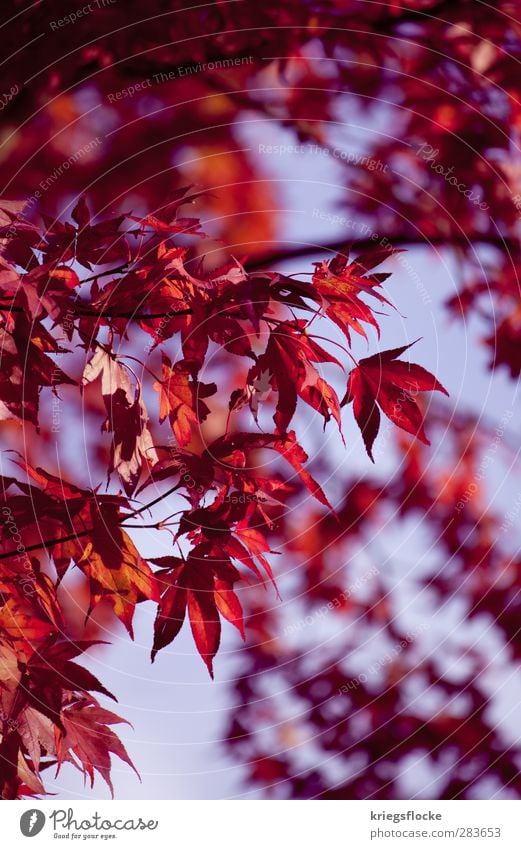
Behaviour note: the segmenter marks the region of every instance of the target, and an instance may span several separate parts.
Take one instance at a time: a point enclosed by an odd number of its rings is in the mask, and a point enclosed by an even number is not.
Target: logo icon
[[[33,837],[40,833],[44,826],[45,822],[45,814],[40,810],[36,809],[32,809],[25,812],[20,819],[20,829],[23,835],[27,837]]]

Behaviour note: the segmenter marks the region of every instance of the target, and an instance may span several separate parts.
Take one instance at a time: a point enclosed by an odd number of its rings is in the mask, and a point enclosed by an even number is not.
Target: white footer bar
[[[113,801],[4,801],[0,807],[1,845],[6,847],[32,847],[36,849],[64,846],[113,846],[117,849],[128,847],[170,847],[183,849],[294,849],[422,849],[426,847],[472,849],[521,849],[521,801],[400,801],[392,802],[350,801]]]

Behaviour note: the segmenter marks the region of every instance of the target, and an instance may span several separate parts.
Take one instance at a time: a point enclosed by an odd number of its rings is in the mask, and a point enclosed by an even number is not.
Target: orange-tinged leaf
[[[91,609],[105,598],[110,602],[117,617],[123,622],[131,637],[133,637],[132,622],[135,606],[139,601],[150,600],[157,601],[159,597],[156,579],[145,560],[141,557],[130,537],[121,527],[113,525],[114,515],[110,515],[111,511],[105,511],[105,516],[97,521],[90,539],[85,546],[76,564],[91,580]]]
[[[168,417],[174,433],[180,446],[185,447],[191,440],[193,431],[206,419],[209,409],[202,399],[216,391],[215,384],[205,385],[191,379],[191,373],[184,361],[172,365],[168,357],[163,353],[162,360],[162,381],[154,383],[154,388],[160,392],[160,423]]]

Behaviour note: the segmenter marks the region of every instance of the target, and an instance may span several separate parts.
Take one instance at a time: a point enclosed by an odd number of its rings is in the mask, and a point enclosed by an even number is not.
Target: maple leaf
[[[237,627],[244,639],[244,626],[242,610],[239,600],[232,586],[241,576],[231,563],[225,546],[216,548],[206,542],[195,546],[185,561],[175,557],[156,558],[153,562],[164,567],[156,576],[158,583],[164,587],[158,607],[154,628],[154,640],[151,657],[153,661],[159,650],[172,642],[180,631],[187,611],[194,640],[198,651],[213,679],[213,659],[219,647],[221,628],[219,613]]]
[[[234,534],[239,539],[242,546],[249,552],[247,561],[240,557],[251,569],[252,558],[255,558],[261,565],[273,584],[276,591],[277,589],[271,566],[264,556],[265,553],[271,552],[270,547],[262,533],[256,528],[249,527],[246,521],[242,520],[241,522],[237,523],[234,529]]]
[[[38,426],[39,393],[42,386],[51,387],[56,395],[56,385],[65,384],[75,385],[76,381],[66,375],[61,369],[47,354],[64,352],[64,350],[40,322],[31,320],[25,313],[16,314],[10,328],[0,326],[0,420],[15,418],[25,419]]]
[[[102,708],[93,698],[74,699],[62,709],[61,722],[63,730],[58,739],[57,750],[58,770],[65,761],[71,763],[89,777],[91,788],[94,782],[94,770],[98,771],[107,784],[113,798],[114,792],[110,776],[111,766],[111,754],[114,754],[131,767],[139,778],[139,774],[132,762],[122,742],[110,727],[112,725],[127,722],[115,714]]]
[[[276,329],[271,331],[266,350],[259,358],[248,374],[248,386],[253,387],[260,381],[261,388],[265,386],[267,372],[272,388],[278,392],[278,400],[274,420],[280,434],[285,434],[295,412],[298,396],[322,415],[326,425],[332,414],[340,428],[340,413],[339,402],[334,390],[319,374],[311,362],[332,363],[342,367],[338,360],[318,345],[306,331],[306,321],[301,320],[294,322],[282,322]]]
[[[259,337],[260,331],[260,322],[268,308],[270,297],[270,279],[268,275],[256,273],[247,274],[242,266],[235,263],[212,273],[210,280],[224,283],[221,296],[223,307],[229,312],[233,312],[241,319],[248,321],[254,333]],[[216,277],[220,272],[224,272],[222,278]]]
[[[4,282],[2,288],[5,293],[11,295],[13,307],[20,308],[35,320],[40,320],[49,315],[55,323],[62,325],[70,340],[74,329],[74,302],[73,291],[79,284],[79,278],[76,272],[67,266],[51,262],[36,266],[16,280],[5,279],[7,272],[3,272]]]
[[[86,694],[90,691],[99,692],[115,700],[115,698],[90,671],[72,661],[72,659],[97,643],[90,641],[74,643],[67,641],[47,641],[28,661],[20,686],[26,699],[31,706],[45,715],[59,727],[62,727],[60,716],[62,705],[62,694],[64,690],[81,691]]]
[[[214,394],[217,390],[216,384],[206,384],[190,379],[191,369],[185,361],[181,361],[172,366],[171,362],[167,355],[162,353],[162,382],[154,382],[154,388],[160,392],[160,423],[168,417],[174,433],[180,446],[184,447],[190,442],[194,428],[205,421],[210,411],[202,399]]]
[[[270,449],[278,452],[293,468],[311,494],[324,505],[332,510],[330,503],[320,486],[303,466],[308,460],[308,456],[298,442],[294,431],[290,431],[283,435],[273,434],[238,433],[215,440],[209,447],[203,455],[218,461],[224,466],[229,464],[233,469],[238,456],[239,464],[246,465],[245,452],[263,448]]]
[[[126,255],[125,235],[120,229],[126,215],[118,215],[93,224],[85,199],[81,197],[71,214],[76,226],[68,222],[57,221],[44,215],[47,228],[39,247],[47,260],[55,260],[63,263],[73,259],[90,270],[93,265],[109,263]]]
[[[31,602],[26,595],[12,592],[12,587],[2,582],[1,587],[2,591],[0,607],[0,634],[11,639],[17,647],[18,655],[25,658],[32,653],[34,644],[51,636],[59,635],[59,628],[53,620],[49,618],[43,606]]]
[[[132,622],[135,605],[143,600],[158,600],[158,588],[153,574],[145,560],[141,557],[132,540],[120,523],[123,517],[120,511],[121,506],[129,507],[127,500],[121,496],[100,495],[87,491],[81,511],[74,517],[72,524],[78,536],[71,535],[66,525],[57,533],[51,547],[52,554],[60,579],[72,559],[88,578],[90,585],[90,601],[89,614],[97,604],[106,599],[111,605],[115,614],[125,626],[131,637],[133,637]]]
[[[55,475],[51,474],[44,469],[40,467],[35,468],[23,459],[18,460],[12,460],[15,464],[25,471],[29,478],[38,484],[40,491],[46,495],[49,499],[56,501],[78,502],[85,499],[88,495],[89,490],[85,490]],[[13,480],[20,489],[31,494],[31,497],[35,497],[36,489],[22,482]]]
[[[206,559],[207,547],[197,546],[190,554],[186,561],[180,561],[176,558],[162,558],[161,561],[169,561],[170,565],[160,579],[166,587],[159,604],[154,630],[153,660],[159,650],[171,642],[177,635],[183,623],[187,610],[194,640],[198,651],[213,679],[213,659],[219,647],[221,628],[219,615],[214,594],[214,573],[212,569],[212,560]]]
[[[8,718],[8,733],[4,735],[0,745],[3,757],[7,747],[11,749],[11,763],[15,765],[22,787],[16,792],[27,795],[46,793],[39,778],[40,770],[57,760],[59,766],[65,759],[73,761],[67,746],[72,747],[85,768],[85,762],[78,748],[80,741],[79,735],[63,746],[70,714],[64,712],[64,706],[74,702],[98,706],[88,691],[93,690],[114,698],[90,671],[80,666],[72,660],[96,643],[92,641],[73,642],[54,637],[39,642],[25,662],[19,659],[16,669],[12,660],[8,658],[10,674],[5,684],[0,688],[2,719]],[[96,727],[98,752],[101,756],[100,761],[90,759],[90,766],[103,766],[106,761],[101,733],[104,729]],[[119,740],[108,734],[107,751],[113,751],[130,763]],[[92,713],[88,716],[107,723],[121,721],[118,717],[99,708],[100,713]],[[2,661],[6,656],[5,648],[0,654]]]
[[[392,306],[385,296],[378,291],[381,285],[391,274],[386,273],[368,274],[370,270],[398,251],[389,246],[377,248],[360,255],[348,265],[348,249],[328,261],[316,262],[311,285],[282,275],[273,276],[271,289],[273,297],[280,302],[309,311],[322,312],[340,328],[350,343],[350,329],[367,339],[363,323],[373,325],[379,336],[379,326],[371,308],[359,298],[362,293],[371,296],[383,304]],[[318,305],[318,310],[309,306],[308,300]]]
[[[34,260],[33,248],[37,245],[40,240],[39,228],[24,217],[24,209],[30,205],[29,200],[17,201],[0,199],[0,253],[14,264],[25,267]]]
[[[191,186],[179,189],[172,193],[172,200],[158,209],[154,215],[149,214],[143,218],[130,215],[130,219],[139,223],[143,233],[148,228],[158,233],[167,234],[181,233],[205,237],[205,233],[200,230],[200,219],[179,217],[178,212],[182,206],[194,202],[197,198],[206,194],[205,192],[197,192],[189,194]]]
[[[192,632],[197,649],[208,669],[210,676],[214,678],[213,661],[220,645],[221,627],[220,619],[214,595],[214,579],[212,574],[206,570],[200,568],[196,568],[192,565],[187,581],[187,608]]]
[[[155,464],[151,470],[149,476],[139,488],[138,493],[153,483],[165,480],[171,477],[180,477],[176,488],[183,489],[194,507],[198,504],[207,491],[211,489],[214,481],[214,467],[210,458],[200,456],[187,450],[176,450],[174,458],[169,448],[169,456]],[[159,450],[165,446],[158,446]]]
[[[57,633],[63,629],[63,622],[57,598],[55,585],[51,578],[42,571],[39,561],[33,557],[25,562],[24,575],[21,571],[19,561],[13,560],[12,565],[7,561],[4,573],[0,578],[0,588],[3,594],[4,602],[0,615],[5,628],[9,630],[11,620],[19,650],[22,646],[22,639],[27,640],[27,648],[30,649],[31,639],[37,640],[48,633]],[[27,620],[25,628],[20,628],[18,620]],[[14,631],[18,625],[18,633]]]
[[[40,761],[42,756],[52,757],[55,751],[55,737],[56,727],[54,722],[35,708],[29,706],[20,711],[15,721],[24,747],[30,758],[36,772],[40,770]]]
[[[152,663],[158,651],[173,641],[182,627],[185,617],[187,601],[187,595],[186,588],[179,583],[179,579],[184,567],[184,561],[179,558],[171,557],[155,558],[152,562],[165,568],[156,573],[156,579],[161,590],[161,594],[154,626],[154,639],[151,657]]]
[[[248,382],[245,388],[236,390],[230,395],[229,407],[230,411],[236,411],[247,405],[248,405],[256,423],[258,424],[258,417],[260,406],[267,398],[272,391],[270,371],[262,371],[256,376],[251,373],[249,379],[253,379],[251,383]]]
[[[44,787],[39,777],[26,759],[21,748],[19,748],[16,764],[18,777],[21,782],[19,791],[19,795],[24,796],[39,796],[46,795]],[[16,739],[16,735],[12,735]]]
[[[352,402],[355,418],[360,428],[368,455],[373,462],[372,447],[379,430],[380,418],[379,407],[394,424],[415,436],[426,444],[430,444],[424,430],[424,417],[412,394],[425,391],[440,391],[448,395],[445,389],[434,376],[419,365],[398,361],[397,357],[401,356],[415,342],[402,347],[385,351],[359,361],[358,366],[351,371],[349,376],[346,394],[341,405]]]
[[[101,389],[107,413],[107,418],[102,426],[102,430],[112,432],[113,436],[108,476],[115,470],[119,475],[127,495],[131,495],[135,490],[145,463],[153,465],[157,462],[158,458],[148,426],[148,417],[145,405],[141,398],[140,384],[133,390],[127,370],[123,368],[112,353],[100,347],[85,367],[82,381],[83,385],[89,384],[101,376]]]
[[[132,623],[135,605],[141,601],[158,599],[158,590],[155,578],[147,563],[140,555],[131,539],[124,529],[118,526],[118,511],[116,506],[107,505],[93,515],[93,529],[84,547],[75,545],[73,555],[79,568],[88,576],[91,586],[91,609],[106,598],[112,606],[115,614],[125,626],[129,634],[133,638]],[[81,552],[78,558],[78,547]]]
[[[216,579],[214,587],[214,596],[217,608],[222,616],[226,619],[238,629],[243,639],[245,639],[244,621],[242,607],[236,593],[233,590],[233,585],[226,580]]]
[[[13,647],[13,644],[4,640],[0,647],[0,691],[6,691],[11,694],[18,687],[21,674],[18,663],[17,654]]]

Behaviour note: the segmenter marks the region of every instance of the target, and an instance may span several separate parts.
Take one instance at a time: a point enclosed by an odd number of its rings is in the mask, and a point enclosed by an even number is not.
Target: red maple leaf
[[[447,391],[432,374],[419,365],[397,361],[398,357],[414,343],[402,347],[385,351],[359,361],[358,366],[351,371],[348,380],[347,391],[341,405],[352,402],[355,418],[360,428],[368,455],[373,462],[372,447],[379,430],[380,420],[379,406],[390,420],[399,427],[415,436],[426,444],[430,444],[424,430],[424,417],[413,396],[419,392],[436,390],[448,395]]]
[[[244,628],[242,610],[239,600],[233,589],[233,583],[242,576],[231,563],[228,555],[205,542],[194,547],[186,561],[176,557],[155,558],[154,563],[165,567],[155,576],[163,588],[154,627],[154,640],[151,657],[153,661],[159,650],[172,642],[180,631],[187,611],[196,647],[213,679],[213,660],[219,648],[221,629],[219,613],[238,628],[244,639]]]
[[[300,320],[293,322],[284,322],[271,332],[266,350],[258,359],[248,376],[248,386],[253,387],[267,375],[272,388],[278,392],[278,400],[274,420],[280,434],[285,434],[295,412],[298,396],[323,416],[325,425],[333,416],[340,427],[340,412],[338,399],[334,390],[320,375],[312,363],[333,363],[340,366],[338,360],[322,348],[306,331],[306,321]]]

